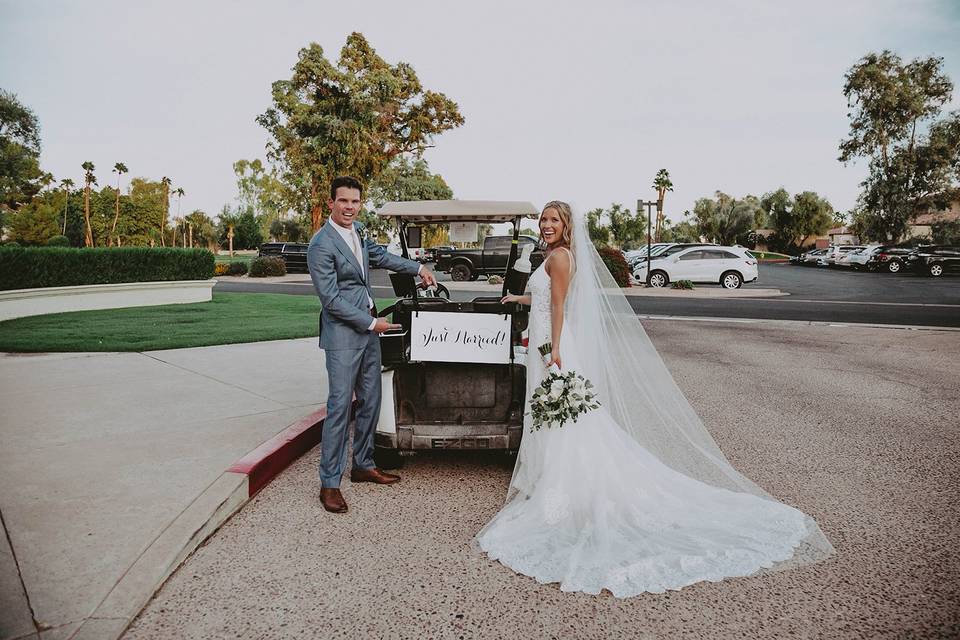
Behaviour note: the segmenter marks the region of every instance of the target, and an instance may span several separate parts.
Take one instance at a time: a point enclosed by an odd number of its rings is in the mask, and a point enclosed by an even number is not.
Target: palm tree
[[[182,224],[183,220],[181,214],[181,202],[182,196],[186,193],[182,187],[179,187],[172,193],[178,197],[178,207],[177,218]],[[184,232],[183,237],[183,246],[186,247],[186,235]],[[176,243],[174,238],[174,247]]]
[[[664,219],[664,202],[666,191],[673,191],[673,184],[670,179],[669,172],[665,169],[660,169],[656,175],[652,187],[658,192],[657,207],[657,214],[655,232],[655,241],[659,243]]]
[[[117,173],[117,186],[115,206],[115,218],[112,227],[110,237],[110,246],[112,246],[120,211],[120,176],[124,173],[128,172],[128,169],[124,163],[120,162],[117,162],[114,167],[113,172]],[[119,246],[119,239],[117,242],[117,246]]]
[[[98,184],[93,173],[95,167],[92,162],[86,161],[81,165],[85,172],[84,206],[85,226],[85,247],[93,247],[93,242],[90,218],[90,188],[91,184]]]
[[[161,181],[163,188],[163,205],[162,218],[160,228],[160,234],[161,246],[165,246],[165,240],[164,236],[169,210],[169,192],[172,181],[169,177],[164,176]]]
[[[64,206],[63,229],[63,235],[66,235],[66,229],[69,194],[69,189],[74,186],[74,180],[67,178],[60,180],[64,190]]]
[[[228,207],[225,206],[219,217],[221,222],[227,229],[227,236],[229,243],[229,253],[232,258],[234,254],[233,246],[234,228],[239,222],[239,216],[229,211]]]

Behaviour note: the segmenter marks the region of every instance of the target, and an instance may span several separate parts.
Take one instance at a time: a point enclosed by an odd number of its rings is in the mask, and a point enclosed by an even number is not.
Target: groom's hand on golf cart
[[[435,286],[437,282],[436,277],[430,269],[425,266],[421,266],[418,274],[422,280],[422,286],[426,287]]]
[[[391,330],[397,329],[401,329],[402,325],[389,322],[386,318],[377,318],[371,330],[378,334]]]

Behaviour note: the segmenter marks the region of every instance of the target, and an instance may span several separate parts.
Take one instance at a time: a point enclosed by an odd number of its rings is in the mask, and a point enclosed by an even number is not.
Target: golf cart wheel
[[[928,269],[929,275],[935,277],[939,277],[943,275],[943,264],[935,263],[930,265]]]
[[[892,260],[888,263],[887,268],[890,273],[897,273],[901,271],[902,265],[899,260]]]
[[[720,279],[720,284],[726,289],[739,289],[743,283],[743,277],[737,272],[730,271],[723,274]]]
[[[665,272],[658,270],[652,272],[649,277],[647,282],[648,286],[660,288],[666,287],[669,283],[669,277]]]
[[[403,458],[398,450],[384,447],[375,447],[374,458],[376,467],[382,469],[400,469],[403,465]]]
[[[453,266],[451,270],[451,278],[455,281],[467,281],[471,279],[472,271],[468,265],[461,263]]]

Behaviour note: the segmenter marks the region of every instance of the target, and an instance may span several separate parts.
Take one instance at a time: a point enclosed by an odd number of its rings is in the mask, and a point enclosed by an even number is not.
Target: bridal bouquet
[[[538,430],[542,427],[549,427],[556,423],[559,427],[571,420],[575,423],[581,414],[599,408],[600,404],[594,392],[592,383],[574,371],[561,372],[556,365],[552,365],[549,373],[534,392],[531,399],[531,412],[533,420],[531,431]],[[551,359],[552,343],[542,344],[538,349],[545,363]]]

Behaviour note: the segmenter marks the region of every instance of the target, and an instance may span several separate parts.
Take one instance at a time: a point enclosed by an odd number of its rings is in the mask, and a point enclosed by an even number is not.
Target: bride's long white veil
[[[666,465],[690,477],[712,486],[755,495],[770,500],[776,500],[753,482],[738,472],[728,461],[674,380],[623,293],[604,264],[598,252],[589,238],[583,216],[574,211],[572,246],[576,268],[565,306],[565,319],[576,342],[580,373],[593,382],[603,405],[620,428]],[[773,568],[782,568],[819,561],[835,551],[814,520],[808,516],[805,520],[808,534],[791,559]]]

